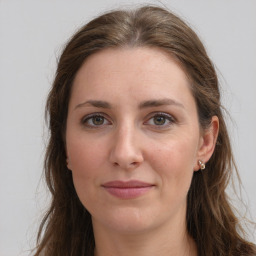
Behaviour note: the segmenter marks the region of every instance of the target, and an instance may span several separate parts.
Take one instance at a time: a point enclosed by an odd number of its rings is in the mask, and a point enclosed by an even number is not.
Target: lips
[[[116,197],[123,199],[132,199],[141,196],[146,193],[154,187],[154,185],[140,181],[134,180],[130,180],[132,181],[111,181],[103,184],[102,186],[107,192]]]

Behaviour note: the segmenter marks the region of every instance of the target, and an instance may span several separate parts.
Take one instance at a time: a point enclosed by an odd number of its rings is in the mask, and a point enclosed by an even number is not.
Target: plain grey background
[[[256,0],[250,0],[183,0],[155,1],[87,0],[0,0],[0,140],[0,256],[29,255],[28,249],[35,244],[36,233],[41,215],[46,206],[48,198],[45,187],[40,180],[42,169],[45,145],[47,138],[47,131],[44,125],[44,106],[46,97],[53,79],[56,66],[56,60],[60,53],[63,45],[76,29],[97,15],[107,10],[119,7],[132,6],[141,3],[153,3],[161,6],[165,5],[189,22],[204,42],[210,56],[217,67],[222,87],[224,105],[231,114],[233,121],[228,121],[235,155],[244,187],[243,197],[251,212],[251,217],[255,222],[256,216],[256,169],[255,165],[256,151],[256,25]],[[255,243],[255,231],[251,236]]]

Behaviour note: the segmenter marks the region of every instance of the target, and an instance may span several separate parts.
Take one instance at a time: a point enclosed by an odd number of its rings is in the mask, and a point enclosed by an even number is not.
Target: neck
[[[179,222],[179,225],[175,225],[171,227],[165,224],[163,227],[144,232],[133,234],[132,233],[126,234],[120,234],[120,232],[116,232],[108,230],[94,228],[95,242],[96,246],[95,251],[95,256],[126,256],[130,255],[137,256],[146,256],[150,255],[159,256],[168,256],[172,255],[179,256],[196,256],[197,252],[196,245],[194,241],[188,234],[186,230],[185,223],[181,227]]]

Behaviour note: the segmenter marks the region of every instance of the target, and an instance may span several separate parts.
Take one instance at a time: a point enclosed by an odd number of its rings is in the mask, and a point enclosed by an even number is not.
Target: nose
[[[128,170],[133,169],[139,166],[143,161],[143,156],[140,146],[139,148],[140,140],[140,139],[137,131],[137,136],[136,133],[135,128],[131,127],[122,127],[116,131],[113,140],[113,142],[110,154],[110,161],[114,166],[118,166],[122,169]]]

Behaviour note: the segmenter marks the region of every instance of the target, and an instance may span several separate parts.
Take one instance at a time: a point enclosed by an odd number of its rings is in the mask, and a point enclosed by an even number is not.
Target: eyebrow
[[[182,104],[181,103],[169,98],[165,98],[161,99],[155,99],[144,101],[139,104],[139,109],[154,107],[157,107],[167,105],[172,105],[184,108],[184,105]],[[99,108],[108,109],[112,109],[111,104],[105,101],[97,100],[90,100],[86,101],[75,106],[74,111],[75,109],[87,106],[87,105],[92,106]]]
[[[167,105],[173,105],[184,108],[184,105],[182,104],[181,103],[169,98],[165,98],[161,99],[157,99],[149,100],[143,102],[139,104],[139,108],[142,109],[144,108],[155,107]]]
[[[102,108],[109,109],[111,108],[111,106],[108,102],[99,100],[90,100],[86,101],[77,105],[75,108],[75,109],[83,107],[89,105],[89,106],[93,106],[98,108]]]

